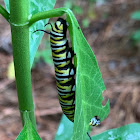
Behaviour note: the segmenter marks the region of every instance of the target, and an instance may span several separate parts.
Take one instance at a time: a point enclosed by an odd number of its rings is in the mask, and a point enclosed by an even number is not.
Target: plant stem
[[[5,10],[7,9],[4,9],[0,4],[0,13],[9,23],[9,13]]]
[[[19,105],[19,109],[21,114],[23,124],[24,126],[23,112],[28,110],[30,119],[34,127],[36,128],[36,125],[34,113],[34,107],[32,94],[31,77],[30,67],[29,40],[29,27],[27,24],[29,13],[29,1],[27,0],[10,0],[10,17],[11,29],[12,37],[13,53],[15,70],[16,82],[18,98]]]
[[[30,26],[37,21],[43,19],[45,19],[53,17],[57,17],[61,16],[65,13],[68,8],[58,8],[56,9],[55,9],[43,12],[38,13],[32,16],[30,20],[29,18],[29,26]]]

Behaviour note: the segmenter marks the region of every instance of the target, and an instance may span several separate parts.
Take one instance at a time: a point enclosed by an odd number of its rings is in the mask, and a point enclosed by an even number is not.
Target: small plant
[[[137,31],[132,34],[131,39],[134,45],[140,44],[140,29],[137,30]],[[137,12],[133,12],[131,15],[131,19],[137,20],[140,21],[140,11],[135,11]]]
[[[102,98],[102,93],[105,89],[101,74],[95,57],[81,30],[79,25],[74,15],[71,10],[67,8],[63,8],[53,9],[55,4],[55,0],[13,0],[5,0],[5,4],[7,8],[7,10],[0,6],[0,12],[3,17],[8,21],[11,26],[12,39],[13,53],[15,73],[17,90],[19,107],[20,112],[23,125],[23,128],[16,140],[41,140],[36,130],[36,124],[34,112],[34,105],[32,96],[31,73],[31,69],[39,43],[43,35],[43,32],[33,32],[39,29],[44,29],[44,25],[48,23],[48,19],[54,17],[59,17],[65,14],[68,25],[68,30],[73,50],[75,55],[74,60],[74,65],[76,69],[76,76],[75,83],[76,87],[75,92],[76,92],[75,99],[75,106],[74,123],[70,122],[65,116],[63,116],[55,138],[55,140],[71,140],[69,139],[78,140],[76,139],[84,140],[89,139],[87,133],[90,128],[89,123],[92,123],[93,126],[99,124],[99,120],[102,122],[108,115],[110,110],[109,101],[107,102],[105,106],[102,106],[103,96]],[[109,130],[96,136],[93,136],[92,139],[96,140],[103,139],[107,140],[108,139],[140,139],[139,133],[140,125],[138,124],[130,124],[113,130]],[[96,120],[98,122],[92,122]],[[97,120],[94,118],[99,118]]]

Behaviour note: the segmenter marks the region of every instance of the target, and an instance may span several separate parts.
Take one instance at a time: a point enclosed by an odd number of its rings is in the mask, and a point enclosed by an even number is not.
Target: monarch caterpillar
[[[100,118],[98,116],[94,116],[91,120],[89,124],[89,125],[93,126],[97,126],[100,125]],[[87,133],[88,137],[89,135],[90,140],[92,140],[92,139],[88,132]]]
[[[42,30],[37,30],[33,32],[40,31],[42,31],[48,34],[50,34],[50,38],[52,53],[53,60],[55,68],[55,74],[59,101],[64,114],[65,114],[70,121],[74,122],[75,104],[75,75],[76,73],[74,65],[72,63],[72,58],[74,55],[73,51],[72,50],[69,46],[68,41],[66,37],[66,34],[68,26],[66,20],[62,19],[63,18],[58,18],[58,19],[53,26],[49,23],[48,22],[45,26],[48,24],[50,24],[52,29],[50,33],[46,31]],[[92,118],[89,125],[96,126],[100,124],[100,119],[96,116]],[[89,136],[90,140],[91,138],[88,132],[87,133],[87,135]]]
[[[96,116],[92,118],[89,124],[89,125],[96,126],[100,125],[100,120],[98,116]]]
[[[75,104],[75,77],[74,79],[75,73],[75,69],[73,64],[72,63],[72,58],[74,55],[73,51],[72,50],[69,46],[68,41],[66,37],[66,34],[68,26],[66,20],[62,19],[63,18],[58,18],[58,19],[53,26],[49,23],[48,22],[45,26],[48,24],[50,24],[52,29],[51,28],[51,32],[49,33],[47,31],[41,30],[37,30],[34,32],[39,31],[45,31],[43,32],[50,34],[50,40],[52,52],[52,55],[55,68],[55,72],[56,82],[58,94],[59,101],[64,114],[65,114],[70,121],[74,122]]]

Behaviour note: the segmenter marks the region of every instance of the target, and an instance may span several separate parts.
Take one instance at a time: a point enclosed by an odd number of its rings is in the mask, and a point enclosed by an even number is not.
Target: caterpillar
[[[55,72],[56,82],[58,94],[59,102],[64,113],[70,121],[74,122],[75,104],[75,74],[76,72],[74,66],[72,62],[72,58],[74,55],[73,51],[72,50],[69,46],[68,41],[66,35],[68,26],[66,20],[62,19],[63,18],[58,18],[58,19],[53,26],[49,23],[48,22],[45,26],[48,24],[50,24],[52,29],[51,28],[51,32],[49,33],[47,31],[41,30],[37,30],[34,32],[39,31],[45,31],[43,32],[50,34],[50,39],[52,54],[54,64],[55,68]]]
[[[89,125],[92,126],[96,126],[100,125],[100,118],[98,116],[94,116],[90,121]],[[87,131],[87,134],[90,140],[92,140],[92,139],[89,133]]]
[[[53,26],[49,23],[48,22],[45,26],[49,24],[51,25],[51,31],[50,33],[46,31],[42,30],[37,30],[33,32],[40,31],[42,31],[48,34],[50,34],[50,39],[52,54],[54,64],[55,68],[56,85],[57,85],[58,96],[61,107],[63,111],[63,112],[70,121],[74,122],[75,104],[75,77],[76,71],[74,66],[72,62],[72,57],[74,56],[74,52],[72,50],[69,46],[68,41],[66,35],[67,30],[68,26],[66,20],[62,19],[63,18],[58,18],[58,19]],[[96,126],[100,124],[100,119],[96,116],[92,118],[89,125]],[[88,132],[87,133],[87,134],[91,140],[91,138]]]
[[[89,124],[89,125],[93,126],[97,126],[100,125],[100,118],[98,116],[94,116],[91,120]]]

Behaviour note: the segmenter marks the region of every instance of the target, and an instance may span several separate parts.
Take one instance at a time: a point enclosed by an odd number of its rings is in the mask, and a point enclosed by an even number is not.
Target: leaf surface
[[[94,54],[84,36],[75,17],[71,11],[67,9],[67,20],[69,24],[69,31],[72,44],[74,51],[76,54],[77,63],[76,72],[76,107],[74,121],[73,136],[73,140],[85,140],[87,137],[86,131],[87,132],[89,128],[89,123],[91,119],[95,116],[98,116],[102,122],[108,115],[110,110],[109,100],[104,107],[102,104],[103,98],[102,94],[105,89],[105,88],[101,74]]]
[[[140,124],[136,123],[132,123],[134,124],[130,124],[123,126],[122,127],[109,130],[106,131],[98,135],[92,137],[93,140],[140,140]]]
[[[140,11],[136,11],[131,14],[131,18],[136,20],[140,20]]]
[[[45,31],[44,25],[49,22],[47,21],[50,19],[44,19],[46,20],[41,20],[33,24],[30,28],[30,58],[31,66],[32,66],[34,58],[40,42],[44,33],[43,32],[39,32],[33,33],[35,30],[40,29],[44,29]],[[30,9],[29,14],[30,12],[30,17],[35,14],[39,12],[47,11],[53,9],[54,6],[56,2],[56,0],[30,0]]]
[[[70,121],[68,119],[65,115],[63,115],[61,120],[60,123],[60,124],[57,131],[55,138],[55,140],[64,140],[62,139],[67,140],[72,140],[72,135],[73,127],[73,123]]]
[[[29,30],[30,30],[29,36],[30,38],[30,60],[31,66],[32,66],[34,59],[36,53],[40,42],[44,33],[43,32],[39,32],[33,33],[35,30],[40,29],[44,29],[45,31],[44,25],[49,22],[47,21],[50,19],[44,19],[46,20],[41,20],[35,23],[31,26]],[[56,2],[56,0],[29,0],[29,20],[32,16],[33,15],[39,12],[47,11],[53,9],[54,6]],[[9,12],[9,0],[5,0],[5,3],[7,11]]]
[[[76,73],[76,101],[75,105],[76,105],[74,121],[73,135],[72,139],[75,140],[84,140],[90,137],[87,136],[87,132],[89,129],[89,123],[91,119],[95,116],[98,116],[102,122],[108,115],[110,110],[109,100],[104,107],[102,104],[103,98],[102,94],[105,89],[105,87],[103,81],[97,62],[96,58],[93,52],[85,38],[75,17],[71,11],[70,9],[64,10],[61,11],[65,11],[67,16],[67,21],[69,25],[69,28],[68,28],[70,36],[71,42],[74,52],[76,55],[74,61],[75,59]],[[71,130],[73,129],[68,129]]]

